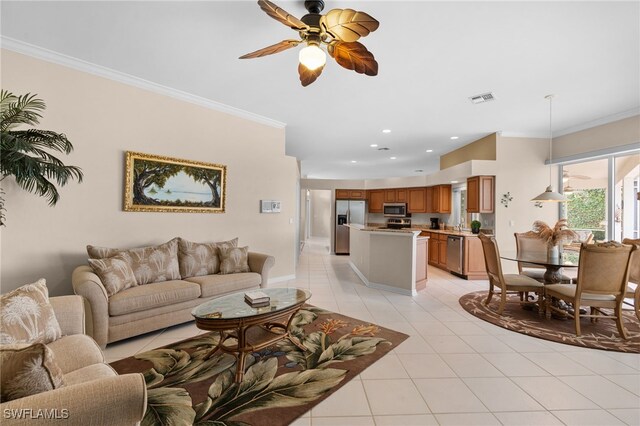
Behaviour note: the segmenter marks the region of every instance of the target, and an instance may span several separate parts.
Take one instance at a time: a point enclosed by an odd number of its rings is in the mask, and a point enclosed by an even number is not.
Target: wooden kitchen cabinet
[[[366,200],[366,191],[360,189],[356,190],[352,189],[336,189],[336,193],[335,195],[336,199],[340,199],[361,200]]]
[[[433,202],[433,194],[434,190],[433,187],[426,187],[425,190],[425,195],[426,205],[425,209],[426,213],[433,213],[435,212]]]
[[[494,181],[494,176],[475,176],[467,179],[467,213],[494,213],[495,198]]]
[[[438,266],[442,269],[447,270],[447,234],[438,234]]]
[[[405,204],[408,200],[407,195],[407,189],[405,188],[401,188],[403,189],[396,189],[396,196],[395,198],[396,202],[405,202]]]
[[[426,190],[423,186],[422,188],[407,188],[407,194],[408,202],[407,209],[408,213],[422,213],[426,212]]]
[[[452,188],[450,184],[444,184],[442,185],[437,185],[432,187],[432,212],[437,213],[451,213],[451,196]]]
[[[428,262],[430,265],[437,266],[438,262],[439,252],[437,234],[433,233],[430,233],[429,245],[428,254]]]
[[[368,213],[383,213],[383,205],[385,197],[385,190],[369,190],[367,192],[369,204],[368,202]]]
[[[393,203],[397,201],[396,198],[396,189],[385,189],[384,192],[384,202],[387,203]]]

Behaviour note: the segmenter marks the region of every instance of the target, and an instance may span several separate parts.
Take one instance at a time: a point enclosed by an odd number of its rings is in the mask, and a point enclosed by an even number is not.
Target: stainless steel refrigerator
[[[338,200],[336,203],[336,209],[335,216],[336,220],[335,227],[335,254],[349,254],[349,227],[345,224],[353,224],[366,225],[366,205],[365,201]]]

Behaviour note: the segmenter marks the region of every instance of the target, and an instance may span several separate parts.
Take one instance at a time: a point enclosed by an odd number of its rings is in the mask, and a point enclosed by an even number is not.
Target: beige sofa
[[[141,373],[119,375],[105,362],[102,352],[94,340],[84,334],[85,313],[83,300],[80,296],[67,296],[53,297],[49,299],[64,337],[47,344],[63,374],[65,386],[57,389],[1,403],[0,408],[3,418],[2,424],[15,425],[63,423],[67,425],[133,425],[142,421],[146,408],[146,385]],[[46,419],[33,417],[43,413],[58,415],[61,420]]]
[[[87,326],[88,332],[103,349],[109,343],[192,320],[191,312],[193,308],[210,299],[229,293],[266,286],[269,271],[276,261],[273,256],[252,252],[248,252],[248,263],[250,272],[236,273],[224,275],[207,275],[141,285],[125,289],[109,297],[101,280],[88,265],[80,266],[75,269],[72,276],[72,283],[75,294],[82,296],[87,300],[90,321]]]

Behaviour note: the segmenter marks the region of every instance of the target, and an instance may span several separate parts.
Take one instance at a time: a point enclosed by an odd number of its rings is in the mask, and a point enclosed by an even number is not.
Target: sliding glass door
[[[640,203],[638,196],[640,185],[640,152],[608,156],[597,159],[561,165],[562,179],[562,191],[569,199],[561,208],[561,217],[567,218],[570,228],[576,230],[582,241],[592,239],[598,241],[612,240],[620,241],[624,238],[640,238],[639,228],[640,222]]]

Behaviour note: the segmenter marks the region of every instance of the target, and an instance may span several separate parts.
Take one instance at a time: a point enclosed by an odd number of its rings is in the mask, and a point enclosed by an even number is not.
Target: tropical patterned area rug
[[[306,304],[293,318],[290,332],[308,349],[304,352],[285,338],[271,347],[247,356],[245,374],[242,383],[234,384],[235,356],[218,352],[205,361],[206,356],[218,342],[218,332],[212,332],[111,363],[112,367],[120,374],[139,372],[144,374],[148,391],[147,409],[142,425],[186,425],[190,424],[216,426],[287,425],[320,402],[405,340],[407,335]]]
[[[630,311],[623,311],[624,323],[629,339],[625,341],[619,335],[614,320],[608,319],[602,319],[593,324],[588,318],[581,319],[581,336],[576,338],[573,318],[561,319],[552,318],[547,320],[544,315],[539,317],[537,310],[525,310],[520,305],[518,296],[514,294],[509,294],[503,315],[497,315],[498,302],[495,294],[488,308],[484,303],[489,292],[486,291],[467,293],[458,300],[461,306],[469,313],[481,319],[506,329],[538,338],[577,346],[621,352],[640,353],[640,324],[634,312]]]

